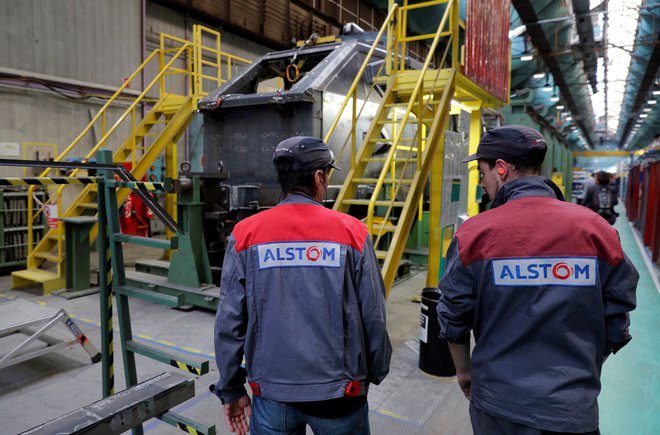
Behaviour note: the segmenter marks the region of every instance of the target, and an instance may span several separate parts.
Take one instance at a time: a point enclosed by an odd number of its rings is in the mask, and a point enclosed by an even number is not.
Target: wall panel
[[[5,67],[115,86],[120,85],[122,77],[129,73],[140,60],[140,2],[132,0],[3,0],[0,18],[0,64]]]

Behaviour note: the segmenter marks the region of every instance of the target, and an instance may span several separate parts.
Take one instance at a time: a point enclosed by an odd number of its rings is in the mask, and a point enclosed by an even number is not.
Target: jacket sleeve
[[[629,327],[630,323],[629,312],[635,309],[636,305],[636,291],[639,275],[629,258],[624,253],[624,258],[610,273],[603,284],[603,293],[606,339],[606,344],[605,349],[606,355],[616,352],[630,341]]]
[[[220,380],[211,390],[225,403],[233,403],[247,393],[244,384],[246,380],[245,370],[241,365],[243,357],[244,338],[246,333],[247,317],[245,282],[245,266],[235,249],[235,241],[232,235],[229,239],[223,264],[220,289],[220,299],[216,315],[214,335],[215,356],[220,375]]]
[[[458,241],[455,236],[447,250],[445,271],[439,285],[442,295],[438,304],[437,309],[441,337],[451,342],[460,343],[465,342],[465,338],[472,329],[476,296],[476,285],[471,270],[463,265],[458,249]]]
[[[357,301],[359,306],[367,356],[368,382],[378,385],[385,378],[389,371],[392,348],[386,327],[386,317],[385,288],[371,240],[367,235],[355,278],[355,285]]]

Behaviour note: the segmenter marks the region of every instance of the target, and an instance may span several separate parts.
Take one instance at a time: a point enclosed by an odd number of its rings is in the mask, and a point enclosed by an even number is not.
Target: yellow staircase
[[[94,158],[100,148],[115,148],[113,159],[115,163],[131,162],[132,166],[131,172],[136,179],[141,179],[158,156],[165,154],[168,176],[176,176],[176,144],[192,119],[197,107],[197,100],[208,93],[204,89],[205,83],[208,90],[214,89],[231,76],[231,62],[250,63],[246,60],[220,52],[220,33],[196,24],[193,29],[193,43],[167,34],[161,35],[160,48],[155,50],[95,115],[90,123],[55,160],[61,161],[84,154],[84,161]],[[36,246],[28,252],[27,269],[12,272],[12,287],[17,288],[41,284],[45,294],[65,286],[65,259],[63,253],[63,226],[60,221],[57,228],[50,229]],[[155,66],[158,72],[151,82],[109,128],[110,109],[113,104],[119,101],[129,84],[141,74],[151,72]],[[86,185],[69,204],[60,217],[97,216],[97,185]],[[28,205],[29,224],[44,211],[44,205],[53,204],[62,210],[63,190],[72,186],[62,185],[45,202],[33,210],[31,200]],[[100,127],[101,137],[90,150],[83,145]],[[175,217],[174,200],[168,197],[166,201],[166,208],[171,215]],[[118,193],[118,207],[128,195],[128,189],[120,189]],[[92,242],[96,241],[97,229],[95,225],[89,237]],[[39,176],[47,178],[52,170],[47,169]],[[140,118],[139,111],[149,107],[148,112]],[[202,39],[214,41],[209,45],[203,45]],[[225,79],[222,75],[223,64],[227,70]],[[69,175],[76,176],[80,170],[75,170]],[[152,93],[158,92],[158,98],[150,97]],[[30,239],[27,246],[32,247],[33,243]],[[44,265],[52,266],[45,270]]]
[[[354,165],[349,171],[335,203],[335,209],[363,218],[373,239],[377,257],[383,261],[382,272],[388,289],[393,282],[409,234],[430,172],[433,156],[442,149],[443,131],[446,124],[455,87],[455,70],[435,70],[424,73],[394,75],[389,82],[377,112],[376,117],[363,142]],[[371,192],[370,198],[357,198],[358,186]],[[420,87],[412,86],[410,78],[420,82]]]
[[[324,138],[325,142],[344,144],[338,153],[340,160],[350,146],[350,167],[334,205],[335,210],[346,212],[363,220],[371,234],[377,256],[382,262],[382,273],[388,297],[396,275],[410,231],[416,216],[420,216],[422,196],[430,175],[431,187],[430,225],[439,225],[441,211],[440,202],[444,153],[444,132],[447,127],[453,102],[467,108],[477,116],[470,118],[479,121],[479,111],[484,107],[496,107],[500,102],[463,74],[460,62],[461,42],[459,35],[465,24],[459,19],[459,0],[431,0],[414,3],[408,0],[397,3],[390,1],[390,10],[347,95],[335,119]],[[444,7],[444,13],[435,33],[409,36],[406,31],[409,10]],[[357,143],[357,126],[365,103],[359,108],[359,101],[367,102],[374,91],[380,93],[382,99],[370,127],[361,143]],[[365,72],[384,37],[387,41],[385,60],[366,97],[359,97],[361,85],[368,77]],[[427,56],[421,69],[411,69],[406,61],[407,43],[423,40],[430,42]],[[426,282],[437,282],[441,243],[429,239],[429,277]],[[352,107],[352,128],[337,128],[348,107]],[[478,142],[478,128],[475,128],[475,137]]]

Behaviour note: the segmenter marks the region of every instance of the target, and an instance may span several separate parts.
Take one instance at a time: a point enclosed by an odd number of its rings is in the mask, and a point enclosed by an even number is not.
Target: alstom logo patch
[[[580,257],[568,258],[564,257],[556,258],[530,258],[500,259],[492,261],[493,266],[494,284],[505,286],[528,286],[551,285],[578,286],[592,286],[596,285],[597,263],[596,258]]]
[[[340,267],[341,245],[336,243],[318,242],[287,242],[285,243],[273,243],[258,245],[259,269],[264,269],[276,267],[307,267],[311,266],[324,267]]]

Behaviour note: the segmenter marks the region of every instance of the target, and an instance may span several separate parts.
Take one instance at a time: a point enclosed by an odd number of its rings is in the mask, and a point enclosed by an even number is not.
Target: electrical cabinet
[[[1,187],[0,192],[0,268],[25,265],[28,251],[28,187]],[[45,218],[42,212],[40,217],[33,222],[33,246],[39,242],[45,231]],[[34,190],[33,195],[43,202],[45,193],[43,190]]]

